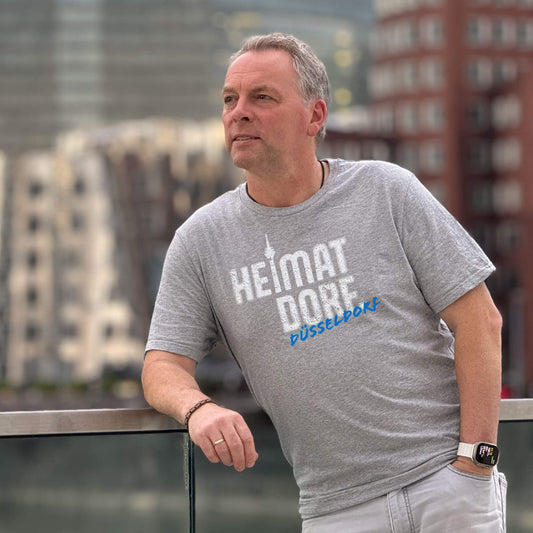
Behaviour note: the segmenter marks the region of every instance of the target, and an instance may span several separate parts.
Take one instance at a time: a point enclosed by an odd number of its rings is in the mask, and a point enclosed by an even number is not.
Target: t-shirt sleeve
[[[434,312],[438,313],[483,281],[496,269],[476,242],[458,222],[420,182],[415,176],[410,175],[411,180],[405,195],[402,212],[401,236],[405,252],[413,270],[425,299]]]
[[[167,351],[186,356],[198,361],[210,352],[217,340],[217,330],[216,323],[207,293],[200,266],[192,259],[178,229],[171,243],[166,255],[160,284],[156,300],[146,347],[146,351],[154,349]]]

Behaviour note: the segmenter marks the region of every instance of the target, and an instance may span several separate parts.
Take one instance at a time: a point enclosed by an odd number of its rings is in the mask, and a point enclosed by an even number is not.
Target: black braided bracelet
[[[189,420],[192,414],[197,410],[204,405],[208,403],[214,403],[212,399],[208,398],[206,398],[202,400],[193,405],[186,414],[184,420],[184,425],[187,430],[188,426]]]

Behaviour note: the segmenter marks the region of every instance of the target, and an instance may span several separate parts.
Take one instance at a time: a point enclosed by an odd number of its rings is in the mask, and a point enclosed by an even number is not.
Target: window
[[[491,24],[489,19],[485,17],[476,17],[468,20],[466,29],[467,41],[468,44],[473,47],[481,47],[490,44],[491,40]]]
[[[499,215],[508,215],[517,214],[520,210],[522,206],[523,193],[521,183],[516,180],[511,180],[507,181],[500,181],[495,184],[493,188],[493,203],[495,213]]]
[[[494,142],[492,155],[494,168],[498,171],[503,172],[516,170],[521,164],[521,144],[519,140],[513,137],[498,140]]]
[[[75,285],[70,285],[63,282],[61,286],[61,297],[63,302],[75,303],[79,303],[81,301],[80,288]]]
[[[37,340],[40,336],[41,331],[39,325],[38,325],[33,322],[29,322],[26,324],[25,333],[25,337],[27,341],[33,341]]]
[[[417,86],[417,79],[415,63],[407,60],[403,61],[397,65],[397,69],[395,82],[397,87],[401,90],[409,92],[415,90]]]
[[[471,194],[471,207],[474,214],[479,215],[488,215],[492,213],[492,188],[490,182],[477,182],[472,185]]]
[[[419,82],[421,88],[430,89],[441,89],[444,79],[443,67],[440,59],[431,58],[422,60],[419,65]]]
[[[485,223],[479,223],[470,228],[471,235],[474,239],[485,252],[490,256],[494,254],[493,235],[492,227]]]
[[[501,59],[494,62],[493,78],[495,83],[504,83],[512,81],[516,78],[517,74],[517,66],[516,62],[511,59]]]
[[[442,131],[445,122],[444,105],[442,101],[438,100],[433,100],[429,101],[421,102],[419,113],[420,128],[428,132],[437,132]]]
[[[33,251],[28,252],[26,260],[27,262],[28,268],[32,270],[36,268],[38,264],[39,261],[37,252]]]
[[[113,337],[114,333],[114,328],[112,324],[108,324],[104,326],[103,334],[106,339],[110,339]]]
[[[398,164],[410,170],[415,173],[419,172],[418,171],[418,149],[416,144],[412,143],[400,143],[397,148],[396,159]]]
[[[420,170],[430,174],[443,172],[444,166],[444,151],[441,142],[437,141],[428,141],[421,144],[419,158],[420,156]]]
[[[74,323],[63,323],[61,327],[61,334],[63,338],[74,338],[78,337],[78,328],[76,324]]]
[[[513,95],[496,99],[492,106],[492,119],[495,128],[500,130],[503,129],[516,127],[520,124],[521,118],[521,103],[518,97]]]
[[[370,90],[373,97],[378,98],[390,95],[396,93],[396,86],[394,82],[395,78],[395,71],[389,66],[382,66],[384,67],[379,67],[372,70],[370,76]]]
[[[374,125],[377,131],[381,133],[391,133],[393,130],[394,121],[393,118],[393,114],[391,106],[387,105],[381,105],[383,106],[376,107],[374,111],[373,116]]]
[[[481,139],[477,140],[473,140],[468,147],[467,156],[467,163],[469,171],[476,173],[483,173],[491,171],[491,146],[489,141]]]
[[[29,217],[28,224],[28,230],[32,233],[36,233],[41,227],[41,221],[38,216],[33,215]]]
[[[468,61],[467,68],[467,80],[470,87],[476,89],[484,89],[490,87],[492,80],[492,66],[490,60],[487,58],[473,58]]]
[[[86,225],[85,217],[81,213],[75,212],[71,214],[71,225],[72,229],[78,231],[84,229]]]
[[[503,47],[513,47],[516,43],[516,25],[514,20],[510,19],[499,19],[494,21],[493,26],[493,42],[496,46]]]
[[[528,20],[526,21],[519,21],[517,28],[517,43],[520,48],[524,49],[529,50],[533,49],[533,21]]]
[[[74,249],[65,249],[61,255],[62,266],[69,267],[77,267],[82,263],[79,250]]]
[[[403,19],[399,21],[390,23],[386,25],[380,35],[381,39],[384,41],[384,47],[387,54],[396,54],[415,49],[418,44],[418,40],[417,29],[414,21]]]
[[[370,155],[369,159],[382,160],[386,160],[390,159],[390,152],[388,147],[386,143],[378,141],[370,141],[367,143],[365,143],[364,150]]]
[[[508,254],[514,252],[519,247],[521,238],[521,229],[518,223],[511,221],[505,221],[500,223],[496,227],[496,231],[495,238],[497,251],[502,254]]]
[[[404,103],[399,105],[396,112],[397,120],[397,130],[399,133],[410,134],[416,133],[418,126],[417,111],[415,103]]]
[[[420,21],[420,44],[428,48],[436,48],[442,46],[444,43],[444,32],[443,23],[441,19],[437,17],[426,17]]]
[[[84,179],[83,178],[79,178],[75,181],[74,186],[74,190],[75,194],[81,196],[85,194],[86,192],[86,183]]]
[[[486,130],[490,124],[490,106],[489,102],[483,99],[479,99],[470,102],[467,107],[467,124],[472,129],[480,131]]]
[[[37,197],[43,194],[44,188],[42,182],[38,181],[32,181],[29,185],[29,195],[32,197]]]
[[[28,287],[26,297],[27,303],[31,306],[36,304],[38,300],[38,293],[37,289],[33,286],[29,286],[31,287]]]

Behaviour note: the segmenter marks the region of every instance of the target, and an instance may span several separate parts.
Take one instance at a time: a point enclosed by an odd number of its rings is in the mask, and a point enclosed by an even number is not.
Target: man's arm
[[[501,385],[501,332],[502,320],[485,284],[481,283],[442,311],[440,315],[455,335],[455,364],[460,400],[460,441],[468,443],[483,442],[496,443],[497,439]],[[454,464],[457,468],[475,473],[488,474],[491,470],[475,465],[469,458],[459,457]]]
[[[191,438],[195,444],[199,446],[211,462],[221,462],[228,466],[233,466],[239,472],[254,465],[258,457],[251,432],[241,415],[212,403],[206,403],[191,415],[188,426]],[[146,355],[142,375],[142,380],[145,397],[148,403],[157,410],[170,416],[183,423],[188,410],[202,400],[208,398],[201,391],[194,377],[196,362],[190,358],[164,351],[150,350]],[[221,439],[225,441],[216,445],[212,444]]]

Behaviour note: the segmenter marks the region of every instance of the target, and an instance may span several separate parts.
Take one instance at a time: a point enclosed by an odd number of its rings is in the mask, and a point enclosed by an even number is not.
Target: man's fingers
[[[233,466],[238,472],[242,471],[247,467],[253,466],[257,457],[253,443],[253,439],[248,429],[248,436],[243,439],[235,427],[232,429],[224,433],[224,440],[220,442],[220,439],[215,440],[213,444],[215,451],[222,462],[227,466]],[[250,452],[250,441],[252,450]]]
[[[202,440],[197,441],[196,443],[202,450],[207,459],[212,463],[217,463],[221,461],[221,460],[213,444],[208,438]]]
[[[233,466],[238,471],[242,471],[247,467],[252,467],[258,458],[252,435],[246,423],[240,414],[208,403],[206,407],[196,413],[189,422],[189,431],[194,442],[202,449],[208,460],[214,463],[221,462],[227,466]]]
[[[241,471],[245,469],[244,449],[240,438],[234,428],[233,428],[224,435],[225,441],[216,447],[216,450],[223,463],[228,466],[233,466],[237,471]]]
[[[251,432],[246,424],[243,419],[241,424],[236,425],[236,430],[239,435],[240,440],[242,444],[243,448],[244,457],[243,458],[244,462],[244,466],[249,468],[253,467],[258,458],[258,455],[255,446],[254,440]]]

